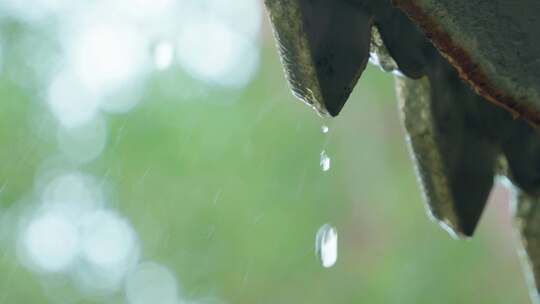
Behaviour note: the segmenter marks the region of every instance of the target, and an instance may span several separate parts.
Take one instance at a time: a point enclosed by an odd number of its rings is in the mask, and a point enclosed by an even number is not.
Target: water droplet
[[[156,44],[153,51],[154,53],[154,62],[158,70],[164,70],[168,68],[171,64],[174,58],[174,48],[171,42],[163,41]]]
[[[336,228],[335,228],[329,224],[324,224],[318,231],[316,235],[316,253],[323,267],[328,268],[334,266],[337,261],[338,255],[338,236]]]
[[[321,128],[322,133],[326,134],[327,133],[329,132],[329,127],[325,125],[324,124]]]
[[[325,172],[329,170],[331,165],[331,160],[329,156],[327,155],[326,151],[323,150],[320,155],[320,165],[323,171],[325,171]]]

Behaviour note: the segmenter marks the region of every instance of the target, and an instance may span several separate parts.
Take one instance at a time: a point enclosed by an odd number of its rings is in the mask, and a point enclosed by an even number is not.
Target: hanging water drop
[[[174,47],[170,42],[166,41],[162,41],[157,43],[154,47],[153,51],[154,61],[155,65],[158,70],[165,70],[170,66],[173,61],[174,57]]]
[[[324,124],[321,128],[322,133],[325,134],[329,132],[329,127],[325,125]]]
[[[338,236],[337,231],[334,227],[329,224],[324,224],[318,231],[316,235],[316,253],[323,267],[328,268],[334,266],[337,261],[338,255]]]
[[[331,165],[331,160],[329,156],[327,155],[326,151],[323,150],[320,155],[320,163],[321,169],[325,172],[329,170]]]

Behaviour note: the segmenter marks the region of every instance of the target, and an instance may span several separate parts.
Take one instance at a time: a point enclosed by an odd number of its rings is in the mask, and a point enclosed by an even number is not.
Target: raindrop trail
[[[148,176],[153,169],[153,167],[152,166],[148,166],[145,170],[144,172],[138,180],[134,185],[133,188],[137,188],[144,184]]]
[[[216,206],[218,202],[221,198],[222,192],[223,194],[223,189],[219,189],[221,190],[218,190],[214,196],[213,203],[214,206]]]
[[[2,194],[5,190],[7,186],[7,182],[6,182],[1,185],[3,186],[0,186],[0,197]]]
[[[309,166],[305,165],[301,176],[300,179],[300,181],[297,188],[297,195],[299,198],[302,194],[304,190],[305,186],[305,182],[307,175],[307,171],[308,167]]]
[[[112,169],[110,168],[108,168],[104,173],[102,176],[101,180],[99,184],[99,187],[102,188],[107,184],[109,178],[111,177],[112,173]]]
[[[247,262],[246,267],[243,275],[242,282],[242,288],[245,288],[247,284],[248,278],[249,280],[250,269],[252,264],[252,260],[251,259]]]
[[[119,145],[121,139],[124,135],[124,131],[125,131],[126,124],[124,123],[118,128],[117,129],[117,133],[115,137],[114,141],[112,145],[114,147],[118,146],[118,143]]]

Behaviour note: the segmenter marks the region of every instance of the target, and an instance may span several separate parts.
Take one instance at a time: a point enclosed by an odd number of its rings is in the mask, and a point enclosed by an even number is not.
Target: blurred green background
[[[261,3],[254,0],[156,1],[84,1],[40,0],[34,4],[5,0],[0,6],[0,303],[455,303],[528,303],[526,284],[520,269],[510,219],[508,191],[499,186],[492,192],[491,203],[473,240],[455,241],[427,217],[400,122],[391,76],[369,66],[339,118],[323,119],[290,95]],[[315,233],[326,222],[335,226],[339,234],[339,259],[333,268],[324,269],[315,254]],[[323,150],[332,158],[330,171],[322,171],[318,160]],[[321,126],[329,126],[329,133],[321,132]]]

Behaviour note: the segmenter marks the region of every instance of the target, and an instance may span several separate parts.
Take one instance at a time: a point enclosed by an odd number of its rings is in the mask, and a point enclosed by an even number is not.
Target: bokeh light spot
[[[52,272],[64,271],[70,266],[77,256],[79,248],[79,235],[76,225],[65,214],[50,212],[41,215],[31,220],[24,232],[22,238],[24,254],[28,259],[32,266],[38,270]]]
[[[96,267],[105,269],[113,267],[122,268],[127,266],[137,254],[138,250],[138,245],[136,235],[128,221],[111,211],[105,210],[100,210],[88,215],[83,219],[82,226],[82,252],[83,256],[88,262]]]
[[[52,179],[44,188],[42,195],[43,208],[56,211],[61,212],[73,220],[78,221],[86,214],[94,210],[103,204],[103,194],[99,185],[92,177],[84,175],[78,172],[62,173]]]
[[[158,299],[161,304],[179,304],[180,302],[177,284],[175,277],[168,269],[163,266],[153,262],[146,262],[141,264],[131,273],[129,275],[126,281],[126,296],[129,304],[141,304],[154,303]]]
[[[49,87],[48,94],[48,103],[52,112],[62,125],[66,127],[78,127],[94,119],[97,113],[99,105],[99,97],[86,89],[77,79],[73,74],[67,72],[58,74],[52,81]]]
[[[153,51],[154,53],[154,61],[155,65],[158,70],[163,70],[169,67],[173,61],[174,57],[174,48],[173,44],[167,41],[159,41],[155,46]]]
[[[91,24],[83,27],[74,38],[69,48],[70,63],[77,76],[87,88],[103,92],[107,92],[122,87],[125,82],[130,80],[142,72],[146,58],[145,48],[146,44],[146,40],[143,36],[139,35],[134,27],[123,24],[104,24]]]

